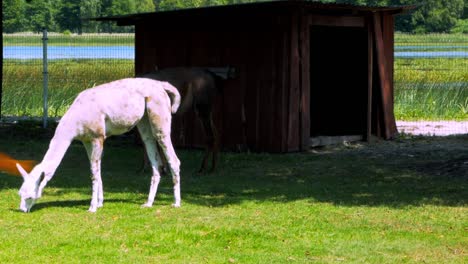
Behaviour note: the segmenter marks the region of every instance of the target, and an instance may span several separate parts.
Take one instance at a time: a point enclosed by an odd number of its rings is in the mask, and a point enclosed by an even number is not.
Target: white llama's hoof
[[[146,203],[140,206],[143,208],[150,208],[154,205],[148,203]]]
[[[91,207],[88,209],[88,212],[95,213],[97,210],[97,208]]]
[[[171,205],[173,206],[171,207],[177,208],[181,207],[181,204],[179,203],[175,203]]]

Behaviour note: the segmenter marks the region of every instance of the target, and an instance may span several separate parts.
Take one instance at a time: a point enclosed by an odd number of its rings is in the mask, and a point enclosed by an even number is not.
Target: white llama
[[[152,206],[160,179],[158,168],[158,161],[164,160],[158,154],[156,143],[160,147],[163,158],[167,161],[173,180],[175,202],[173,206],[180,207],[180,162],[176,155],[171,140],[171,114],[176,112],[180,103],[180,95],[176,88],[168,83],[144,78],[131,78],[115,81],[85,90],[78,95],[59,123],[42,162],[35,166],[29,174],[17,163],[17,167],[25,180],[19,191],[21,197],[20,210],[28,213],[36,200],[41,197],[43,189],[54,174],[71,142],[75,139],[82,141],[89,157],[92,177],[92,197],[89,211],[94,212],[103,205],[103,187],[101,177],[101,159],[104,141],[108,136],[123,134],[136,126],[144,143],[152,168],[152,177],[148,200],[143,206],[148,207]],[[172,96],[172,105],[168,95]],[[45,175],[41,182],[41,174]]]

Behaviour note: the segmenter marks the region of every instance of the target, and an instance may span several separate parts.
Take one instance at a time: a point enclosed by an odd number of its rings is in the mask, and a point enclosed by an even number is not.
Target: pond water
[[[394,52],[395,57],[410,58],[468,58],[468,52],[466,51],[396,51],[398,52]]]
[[[91,47],[87,46],[72,47],[62,46],[49,46],[47,51],[48,59],[121,59],[134,59],[134,47],[128,46],[95,46]],[[3,46],[3,53],[4,59],[42,59],[43,55],[43,48],[39,46]]]
[[[130,46],[77,46],[73,47],[63,46],[48,46],[48,59],[130,59],[130,60],[134,59],[134,47]],[[459,49],[467,46],[436,46],[444,51],[420,51],[429,48],[424,46],[395,46],[395,57],[408,58],[468,58],[468,51],[452,50],[450,49]],[[4,59],[42,59],[42,47],[38,46],[3,46],[3,55]]]

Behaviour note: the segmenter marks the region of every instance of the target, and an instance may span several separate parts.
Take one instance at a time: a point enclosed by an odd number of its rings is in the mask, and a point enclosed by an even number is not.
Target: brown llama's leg
[[[219,148],[219,141],[217,133],[212,118],[211,112],[199,112],[199,116],[201,120],[206,139],[205,142],[205,153],[202,162],[201,167],[198,172],[201,173],[207,170],[210,154],[212,154],[212,164],[211,168],[209,172],[213,172],[216,168],[217,163],[217,159]]]
[[[212,148],[212,168],[211,166],[210,172],[214,172],[217,166],[217,162],[219,151],[219,136],[215,126],[211,115],[210,116],[210,125],[213,137]]]

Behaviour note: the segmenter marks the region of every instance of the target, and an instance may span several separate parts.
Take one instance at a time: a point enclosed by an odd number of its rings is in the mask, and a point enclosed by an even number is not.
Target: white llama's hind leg
[[[89,211],[92,212],[96,212],[98,208],[103,206],[103,199],[104,201],[103,192],[103,188],[101,176],[101,161],[103,149],[103,145],[104,141],[103,138],[97,138],[89,142],[83,142],[84,147],[85,146],[90,162],[92,182],[92,197],[90,206]]]
[[[180,162],[177,156],[173,147],[170,134],[171,134],[171,113],[168,108],[162,107],[151,101],[147,101],[147,105],[148,119],[150,123],[153,135],[155,137],[158,144],[161,150],[161,154],[163,155],[167,162],[172,176],[174,187],[174,197],[175,201],[173,205],[175,207],[181,207],[180,182]]]
[[[156,141],[153,136],[151,130],[150,124],[149,123],[146,114],[137,126],[139,132],[142,140],[145,146],[146,151],[149,162],[150,160],[152,171],[152,175],[150,189],[147,202],[141,206],[146,207],[152,207],[157,191],[160,180],[160,175],[158,166],[158,162],[160,159],[156,159],[158,155],[156,145]]]

